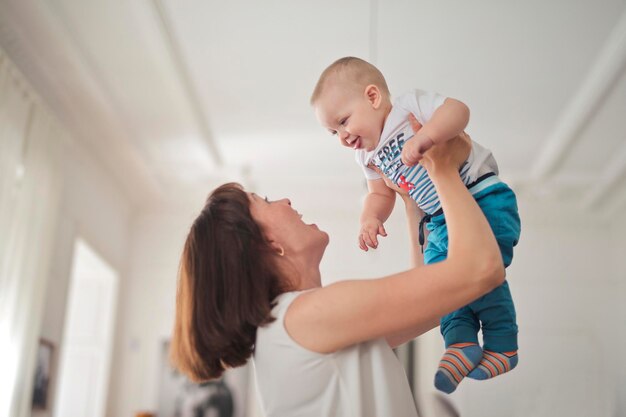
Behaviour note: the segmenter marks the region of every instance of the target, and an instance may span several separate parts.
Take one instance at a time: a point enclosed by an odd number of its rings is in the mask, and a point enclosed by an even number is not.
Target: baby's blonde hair
[[[310,104],[314,105],[316,101],[320,98],[327,87],[337,83],[343,83],[344,85],[353,84],[354,87],[364,88],[372,84],[377,86],[380,90],[382,94],[389,98],[390,94],[385,78],[379,70],[373,65],[362,59],[354,57],[344,57],[335,61],[323,71],[316,85],[310,100]]]

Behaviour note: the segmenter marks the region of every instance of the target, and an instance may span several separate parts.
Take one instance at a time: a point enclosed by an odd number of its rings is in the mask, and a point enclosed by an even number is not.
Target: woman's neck
[[[319,263],[313,264],[305,262],[299,262],[298,260],[285,257],[279,261],[280,268],[282,272],[281,275],[285,277],[291,290],[304,290],[321,287],[321,273],[319,267]]]

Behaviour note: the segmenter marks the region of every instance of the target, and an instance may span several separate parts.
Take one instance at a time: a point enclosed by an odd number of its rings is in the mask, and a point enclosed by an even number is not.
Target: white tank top
[[[357,417],[378,416],[417,417],[416,407],[410,391],[404,370],[385,339],[380,339],[361,343],[330,354],[320,354],[306,349],[295,342],[288,334],[284,326],[284,318],[288,307],[302,291],[283,293],[276,299],[277,303],[271,314],[277,319],[268,326],[259,328],[257,332],[255,353],[253,357],[261,406],[267,417],[324,417],[328,416]]]

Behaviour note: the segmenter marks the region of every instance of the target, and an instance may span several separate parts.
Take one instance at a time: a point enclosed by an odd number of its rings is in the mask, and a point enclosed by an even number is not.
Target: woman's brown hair
[[[210,194],[202,211],[191,227],[185,243],[180,263],[176,300],[176,314],[170,354],[173,365],[194,381],[204,381],[220,377],[225,369],[244,365],[253,352],[257,328],[274,320],[270,315],[274,298],[284,291],[274,261],[274,252],[250,212],[250,200],[239,184],[229,183],[219,187]]]

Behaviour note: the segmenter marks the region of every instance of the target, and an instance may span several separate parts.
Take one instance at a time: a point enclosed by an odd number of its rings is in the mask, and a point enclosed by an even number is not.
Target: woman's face
[[[320,259],[329,240],[328,235],[322,231],[314,224],[305,224],[302,220],[302,215],[292,208],[289,199],[271,200],[259,196],[253,193],[249,193],[251,215],[262,228],[267,239],[280,247],[284,248],[286,254],[292,255],[306,251],[312,255],[319,254]],[[319,251],[311,249],[319,249]]]

